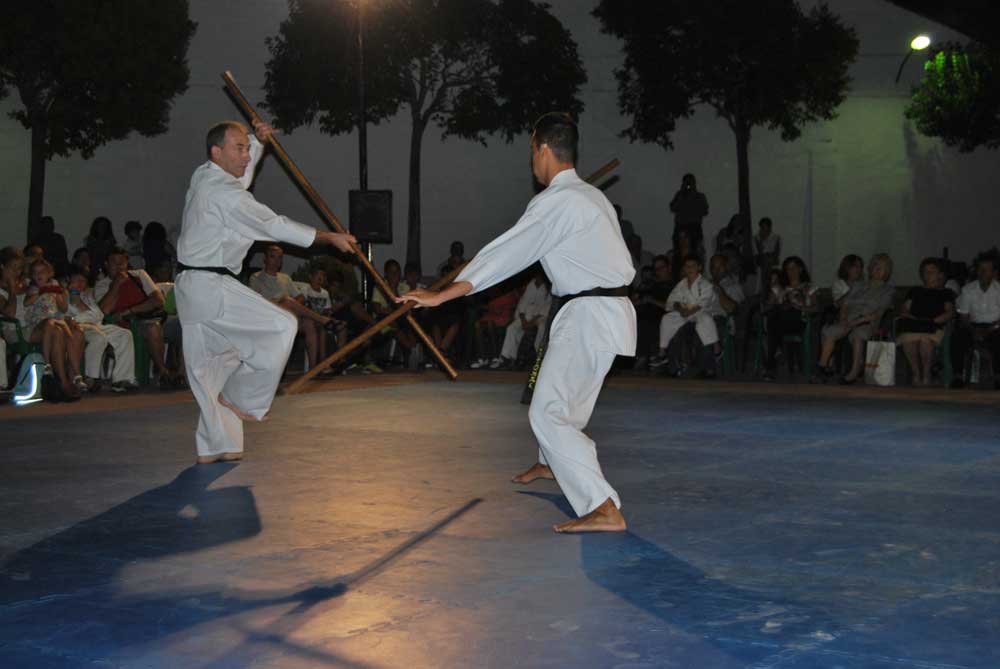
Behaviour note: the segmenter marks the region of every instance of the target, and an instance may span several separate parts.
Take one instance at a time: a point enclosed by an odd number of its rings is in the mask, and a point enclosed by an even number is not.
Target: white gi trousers
[[[85,335],[84,370],[86,376],[93,378],[100,378],[102,371],[101,366],[106,347],[110,344],[115,354],[115,364],[112,374],[112,383],[125,382],[135,383],[135,364],[134,341],[130,330],[111,324],[80,323]]]
[[[502,357],[512,360],[516,359],[520,345],[524,335],[524,329],[519,317],[515,317],[507,327],[501,352]],[[534,345],[535,350],[537,350],[544,336],[545,328],[545,319],[543,318],[536,330]]]
[[[268,413],[290,353],[297,330],[297,319],[290,313],[278,307],[233,278],[201,271],[185,271],[180,274],[175,284],[188,382],[201,411],[196,437],[197,451],[201,457],[243,451],[243,426],[240,418],[217,401],[220,394],[239,409],[259,419]]]
[[[703,346],[713,345],[719,341],[717,327],[711,314],[702,309],[686,319],[675,311],[665,313],[661,320],[659,344],[660,348],[665,350],[669,345],[675,335],[686,323],[694,322],[697,334]]]
[[[562,491],[578,516],[586,515],[610,498],[620,509],[621,503],[618,494],[605,479],[598,460],[595,442],[582,432],[589,422],[606,375],[614,362],[616,354],[599,346],[586,346],[586,333],[576,332],[567,337],[557,336],[550,338],[536,383],[529,411],[530,425],[539,444],[539,462],[550,467]]]

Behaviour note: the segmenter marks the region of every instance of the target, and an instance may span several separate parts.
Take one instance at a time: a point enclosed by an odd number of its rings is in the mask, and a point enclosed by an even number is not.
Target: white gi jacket
[[[540,261],[552,283],[552,294],[558,297],[601,287],[610,288],[630,285],[635,274],[630,255],[621,234],[613,207],[600,190],[584,182],[572,168],[556,175],[546,189],[533,198],[521,218],[513,227],[482,249],[455,279],[471,283],[475,292],[479,292]],[[634,356],[636,344],[636,315],[631,301],[624,297],[586,297],[572,300],[561,309],[551,328],[550,338],[555,339],[564,334],[595,350]]]

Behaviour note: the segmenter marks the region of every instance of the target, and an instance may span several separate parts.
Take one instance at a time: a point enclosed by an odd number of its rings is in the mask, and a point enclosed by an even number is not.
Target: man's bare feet
[[[548,466],[536,462],[534,465],[524,472],[513,477],[512,482],[520,484],[527,484],[537,479],[541,479],[556,480],[551,470]]]
[[[205,456],[197,456],[197,464],[210,464],[218,462],[237,461],[241,460],[243,456],[243,452],[228,452],[224,453]]]
[[[245,421],[258,422],[258,419],[254,416],[243,411],[227,400],[221,392],[218,396],[219,403],[229,409],[241,419]],[[266,414],[263,418],[259,419],[261,423],[270,419],[270,414]]]
[[[626,530],[626,521],[610,497],[605,502],[589,513],[582,517],[552,526],[555,532],[560,533],[607,532],[617,532]]]

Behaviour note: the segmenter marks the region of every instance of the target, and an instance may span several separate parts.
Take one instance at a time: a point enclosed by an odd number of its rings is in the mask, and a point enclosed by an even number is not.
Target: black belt
[[[558,313],[565,304],[574,299],[586,297],[627,297],[630,289],[629,285],[612,288],[596,288],[569,295],[559,296],[553,296],[552,304],[547,318],[543,340],[539,344],[534,363],[521,399],[521,404],[530,404],[537,379],[544,357],[552,324]]]
[[[239,277],[226,267],[198,267],[188,266],[179,262],[177,264],[177,272],[178,274],[185,271],[201,271],[213,273],[225,276],[229,276],[239,281]]]

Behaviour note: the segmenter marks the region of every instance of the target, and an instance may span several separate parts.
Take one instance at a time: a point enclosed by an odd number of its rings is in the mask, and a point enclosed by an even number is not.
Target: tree
[[[679,119],[691,117],[698,105],[708,105],[727,123],[736,137],[739,204],[748,243],[743,254],[749,255],[751,208],[749,182],[749,145],[754,127],[779,130],[784,141],[796,140],[807,122],[835,118],[835,110],[844,100],[849,82],[848,70],[858,54],[858,40],[853,29],[846,26],[822,4],[805,15],[794,0],[763,0],[755,3],[742,0],[661,0],[652,3],[641,0],[602,0],[593,13],[601,22],[603,31],[624,40],[625,64],[616,71],[620,108],[632,123],[622,134],[630,140],[657,143],[667,149],[673,148],[671,138]]]
[[[954,43],[945,43],[934,46],[928,55],[923,79],[913,91],[911,102],[905,112],[906,117],[914,121],[919,131],[924,135],[941,138],[946,144],[967,153],[982,145],[994,150],[1000,146],[1000,50],[973,42],[966,46]]]
[[[432,124],[442,130],[442,139],[451,135],[485,144],[489,135],[499,135],[507,142],[528,129],[540,115],[553,109],[577,114],[583,109],[577,94],[586,77],[570,34],[542,3],[527,0],[369,0],[365,15],[365,58],[368,119],[375,124],[407,108],[412,124],[410,143],[407,261],[421,262],[421,147],[426,128]],[[289,0],[289,17],[280,26],[278,35],[266,40],[271,54],[265,80],[266,104],[280,128],[289,131],[318,119],[321,132],[334,135],[351,131],[359,122],[357,83],[358,61],[357,42],[358,0]]]
[[[38,0],[10,4],[0,25],[0,98],[15,89],[22,103],[10,115],[31,132],[31,169],[27,229],[29,240],[42,213],[46,164],[54,156],[66,156],[78,150],[85,159],[93,156],[97,148],[110,141],[124,138],[134,130],[147,137],[166,132],[171,100],[186,89],[189,73],[185,55],[196,25],[188,19],[188,0],[160,0],[156,3],[115,0],[69,2],[62,0]]]

